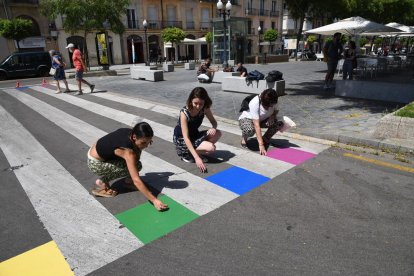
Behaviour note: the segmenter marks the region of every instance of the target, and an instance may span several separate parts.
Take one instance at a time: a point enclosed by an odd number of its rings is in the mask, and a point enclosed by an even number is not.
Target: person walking
[[[145,122],[141,122],[135,125],[133,129],[127,128],[121,128],[102,137],[88,150],[88,167],[91,171],[100,176],[96,181],[97,188],[92,190],[92,194],[99,197],[113,197],[117,195],[117,191],[111,188],[109,182],[118,178],[127,177],[126,182],[127,185],[133,185],[133,188],[138,189],[153,205],[159,212],[168,208],[168,206],[154,196],[141,179],[139,175],[142,165],[140,160],[141,152],[151,144],[154,135],[151,126]]]
[[[174,130],[173,141],[176,147],[176,152],[181,159],[186,162],[196,163],[201,172],[206,172],[205,164],[209,160],[201,155],[213,153],[216,149],[215,144],[221,137],[221,132],[217,128],[217,122],[214,117],[210,108],[211,108],[212,102],[206,90],[202,87],[196,87],[191,92],[184,107],[180,111],[180,115],[176,126]],[[202,131],[199,130],[205,116],[207,116],[212,126],[210,129]]]
[[[343,51],[343,48],[340,41],[341,39],[342,34],[338,32],[334,34],[332,41],[328,41],[325,45],[323,49],[323,52],[324,56],[327,60],[327,66],[328,70],[325,77],[325,82],[324,89],[334,88],[332,85],[333,80],[338,63],[339,60]]]
[[[66,91],[65,89],[64,93],[69,93],[70,91],[66,78],[65,74],[65,70],[66,64],[62,61],[62,57],[61,56],[58,52],[54,50],[50,50],[49,53],[51,57],[51,63],[52,63],[51,67],[55,69],[55,73],[53,77],[56,82],[57,89],[56,94],[61,93],[60,86],[60,82],[58,81],[62,80],[66,87]]]
[[[343,80],[346,80],[348,76],[350,81],[353,79],[353,69],[356,68],[356,45],[354,41],[350,41],[349,44],[349,48],[345,49],[344,54],[343,74]]]
[[[255,134],[259,145],[259,150],[261,155],[266,155],[270,140],[277,131],[283,126],[283,122],[277,120],[278,108],[277,104],[278,100],[278,96],[275,90],[270,88],[265,90],[259,95],[250,100],[248,110],[244,110],[239,117],[239,125],[242,132],[241,147],[247,148],[247,139]],[[263,136],[260,128],[267,128],[267,130]]]
[[[82,54],[78,47],[72,43],[69,43],[66,47],[72,54],[72,58],[73,64],[75,67],[75,78],[77,82],[78,86],[78,92],[74,95],[83,95],[82,88],[82,83],[84,83],[90,87],[90,90],[92,94],[95,87],[95,85],[91,84],[85,80],[83,78],[83,72],[87,72],[87,68],[84,62]]]

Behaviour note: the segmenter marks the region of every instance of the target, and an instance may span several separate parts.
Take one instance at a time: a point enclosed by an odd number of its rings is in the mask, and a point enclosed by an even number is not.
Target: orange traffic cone
[[[16,85],[15,88],[20,88],[20,84],[19,81],[16,81]]]
[[[44,86],[47,84],[47,83],[43,77],[41,85]]]

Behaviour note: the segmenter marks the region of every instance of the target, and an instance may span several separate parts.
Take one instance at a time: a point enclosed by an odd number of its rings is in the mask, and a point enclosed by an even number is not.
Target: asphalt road
[[[273,150],[291,149],[312,153],[312,158],[296,164],[260,156],[256,153],[239,149],[237,127],[220,122],[219,126],[226,127],[218,152],[208,165],[209,172],[206,176],[198,172],[194,165],[180,162],[176,156],[167,131],[175,125],[174,111],[179,100],[184,102],[189,86],[182,93],[181,99],[176,96],[168,97],[168,90],[160,90],[153,102],[148,102],[151,95],[143,88],[154,83],[137,82],[135,86],[120,92],[102,85],[106,83],[122,87],[128,80],[123,77],[116,79],[92,78],[102,93],[86,94],[81,97],[53,93],[53,87],[39,87],[39,79],[30,79],[26,84],[33,83],[37,85],[24,90],[6,89],[11,83],[0,83],[1,132],[0,137],[0,181],[3,185],[0,201],[2,211],[0,250],[0,272],[21,253],[34,252],[47,243],[55,242],[65,260],[76,275],[175,275],[414,275],[414,207],[413,164],[409,157],[390,155],[356,148],[352,150],[328,146],[303,137],[299,139],[276,135]],[[146,204],[145,198],[138,192],[125,192],[112,199],[95,198],[88,194],[96,177],[87,170],[85,156],[90,144],[103,134],[122,126],[127,126],[140,119],[152,121],[157,136],[154,144],[143,158],[145,172],[144,179],[164,196],[174,199],[179,205],[165,213],[166,218],[184,205],[198,216],[142,245],[143,238],[132,236],[126,223],[118,224],[119,214]],[[244,193],[237,194],[210,184],[209,178],[237,166],[269,179]],[[169,105],[159,105],[163,92]],[[149,208],[145,216],[154,215]],[[136,89],[140,94],[131,96]],[[150,234],[157,230],[149,228]],[[171,85],[171,90],[179,90]]]

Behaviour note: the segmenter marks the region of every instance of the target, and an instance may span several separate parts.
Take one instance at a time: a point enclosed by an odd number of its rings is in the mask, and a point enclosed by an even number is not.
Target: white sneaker
[[[195,161],[192,157],[192,156],[188,157],[182,157],[181,160],[188,163],[195,163]]]

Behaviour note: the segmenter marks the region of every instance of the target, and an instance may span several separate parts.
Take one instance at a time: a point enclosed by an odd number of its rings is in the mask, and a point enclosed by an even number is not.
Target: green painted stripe
[[[158,198],[169,206],[169,210],[164,212],[159,212],[148,202],[116,215],[116,218],[136,236],[144,243],[147,244],[173,231],[199,217],[197,214],[186,208],[173,200],[167,196],[164,195]]]

